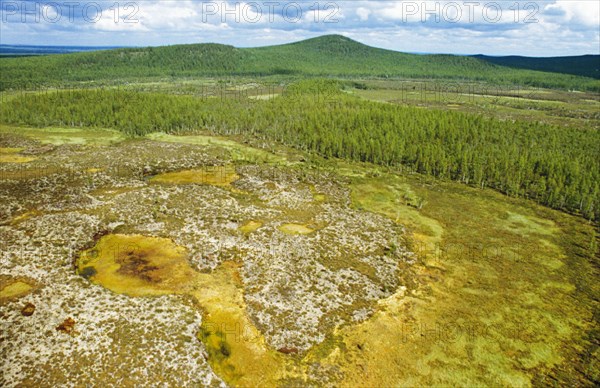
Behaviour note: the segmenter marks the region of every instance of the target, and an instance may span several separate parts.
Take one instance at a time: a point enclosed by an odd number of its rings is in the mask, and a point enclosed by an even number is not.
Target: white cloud
[[[545,10],[555,13],[564,15],[562,19],[562,23],[570,23],[581,24],[581,25],[598,29],[600,25],[600,1],[565,0],[559,0],[555,2],[557,3],[546,5]]]
[[[185,1],[178,1],[175,7],[172,2],[158,1],[153,3],[148,1],[139,3],[139,14],[138,18],[141,25],[148,29],[161,31],[168,30],[184,30],[196,25],[199,18],[198,12],[193,1],[183,0]]]
[[[372,12],[371,10],[363,7],[359,7],[358,9],[357,7],[356,13],[361,21],[367,21]]]
[[[93,27],[93,29],[106,32],[149,32],[153,30],[145,25],[140,21],[140,16],[139,9],[134,7],[128,6],[124,4],[114,3],[119,6],[103,10],[97,16],[98,20],[93,22],[85,22],[89,25]]]
[[[96,0],[103,6],[102,15],[96,23],[86,22],[80,15],[74,23],[65,16],[57,23],[21,23],[18,14],[1,24],[2,43],[97,45],[158,45],[182,43],[214,42],[245,46],[285,43],[325,34],[343,34],[372,45],[403,51],[470,53],[537,55],[572,55],[588,53],[600,53],[600,1],[567,0],[530,2],[524,1],[496,1],[502,8],[496,21],[496,9],[490,8],[485,12],[484,5],[494,1],[477,1],[470,7],[462,0],[379,1],[297,2],[301,7],[301,19],[295,19],[297,6],[289,6],[285,15],[284,8],[289,2],[256,3],[251,0],[206,2],[191,0],[172,1],[162,0],[146,0],[134,2],[139,7],[133,16],[138,22],[126,23],[125,17],[135,10],[125,8],[126,2],[119,2],[119,12],[116,21],[110,7],[116,2]],[[50,1],[44,11],[51,20],[55,11]],[[326,4],[335,4],[339,9],[323,9]],[[537,9],[522,9],[525,4],[537,5]],[[528,16],[538,20],[534,23],[524,23]],[[520,5],[519,10],[514,9],[515,2]]]

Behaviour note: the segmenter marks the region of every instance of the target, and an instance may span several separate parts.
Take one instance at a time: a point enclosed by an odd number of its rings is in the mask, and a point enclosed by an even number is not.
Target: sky
[[[252,47],[286,43],[328,34],[340,34],[372,46],[407,52],[467,54],[545,56],[600,54],[600,0],[496,1],[433,1],[427,0],[403,1],[193,1],[189,0],[87,1],[76,0],[60,1],[18,1],[0,0],[0,44],[99,46],[154,46],[178,44],[215,42],[242,47]]]

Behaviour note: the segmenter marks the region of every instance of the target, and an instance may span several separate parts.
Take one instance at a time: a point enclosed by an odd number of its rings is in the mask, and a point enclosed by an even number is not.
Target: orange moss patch
[[[228,165],[224,166],[209,166],[198,169],[186,170],[161,174],[151,178],[150,182],[162,184],[173,184],[177,185],[188,184],[204,184],[216,186],[228,186],[239,178],[233,166]]]
[[[74,329],[76,323],[74,319],[70,317],[68,317],[60,324],[56,327],[56,330],[70,335],[76,335],[77,333]]]

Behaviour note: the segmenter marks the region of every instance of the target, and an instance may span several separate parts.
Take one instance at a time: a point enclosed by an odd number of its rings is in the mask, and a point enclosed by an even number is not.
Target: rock
[[[21,310],[21,314],[24,316],[32,316],[35,310],[35,305],[31,303],[27,303]]]
[[[63,332],[67,334],[74,334],[74,327],[75,323],[76,323],[74,319],[70,317],[66,318],[61,324],[56,327],[56,330],[59,331]]]
[[[281,347],[283,348],[279,348],[278,351],[284,354],[296,354],[298,353],[298,349],[294,347]]]

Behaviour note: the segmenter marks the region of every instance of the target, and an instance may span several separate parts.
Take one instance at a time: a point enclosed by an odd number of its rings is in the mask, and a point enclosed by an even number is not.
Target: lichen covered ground
[[[591,243],[596,238],[592,227],[579,219],[489,192],[382,171],[372,166],[323,161],[286,149],[261,150],[233,140],[208,136],[175,136],[155,134],[143,139],[128,139],[115,132],[96,130],[1,128],[0,139],[0,205],[0,386],[36,385],[147,384],[222,386],[425,385],[524,385],[554,383],[588,385],[598,377],[593,318],[598,296]]]
[[[18,146],[21,153],[42,149],[34,163],[1,163],[2,172],[0,213],[3,275],[11,279],[28,278],[39,285],[34,293],[8,299],[3,308],[3,354],[9,355],[3,365],[5,385],[34,381],[76,383],[84,376],[98,375],[107,381],[124,382],[141,378],[135,373],[151,373],[145,377],[163,381],[161,364],[169,365],[167,382],[219,383],[219,379],[209,365],[210,343],[199,334],[203,315],[206,323],[260,333],[266,352],[276,358],[286,354],[302,354],[325,339],[334,328],[363,321],[371,315],[378,300],[389,296],[402,286],[400,272],[408,273],[412,256],[405,248],[403,228],[382,216],[350,208],[349,190],[335,177],[290,166],[233,162],[229,152],[218,146],[130,139],[110,145],[91,139],[83,144],[55,144],[46,148],[34,138],[8,132],[1,137],[2,146]],[[260,373],[247,372],[252,364],[239,357],[232,365],[236,373],[223,372],[232,382],[246,374],[258,379]],[[216,283],[213,278],[228,263],[235,263],[235,275]],[[68,335],[54,328],[69,317],[75,321],[74,330]],[[33,316],[22,317],[19,306],[27,302],[36,306]],[[235,359],[239,341],[234,336],[231,354],[227,358]],[[126,374],[110,367],[112,363],[128,369]],[[171,244],[176,255],[168,256]],[[246,377],[243,382],[258,383]],[[63,376],[63,368],[72,371]]]

